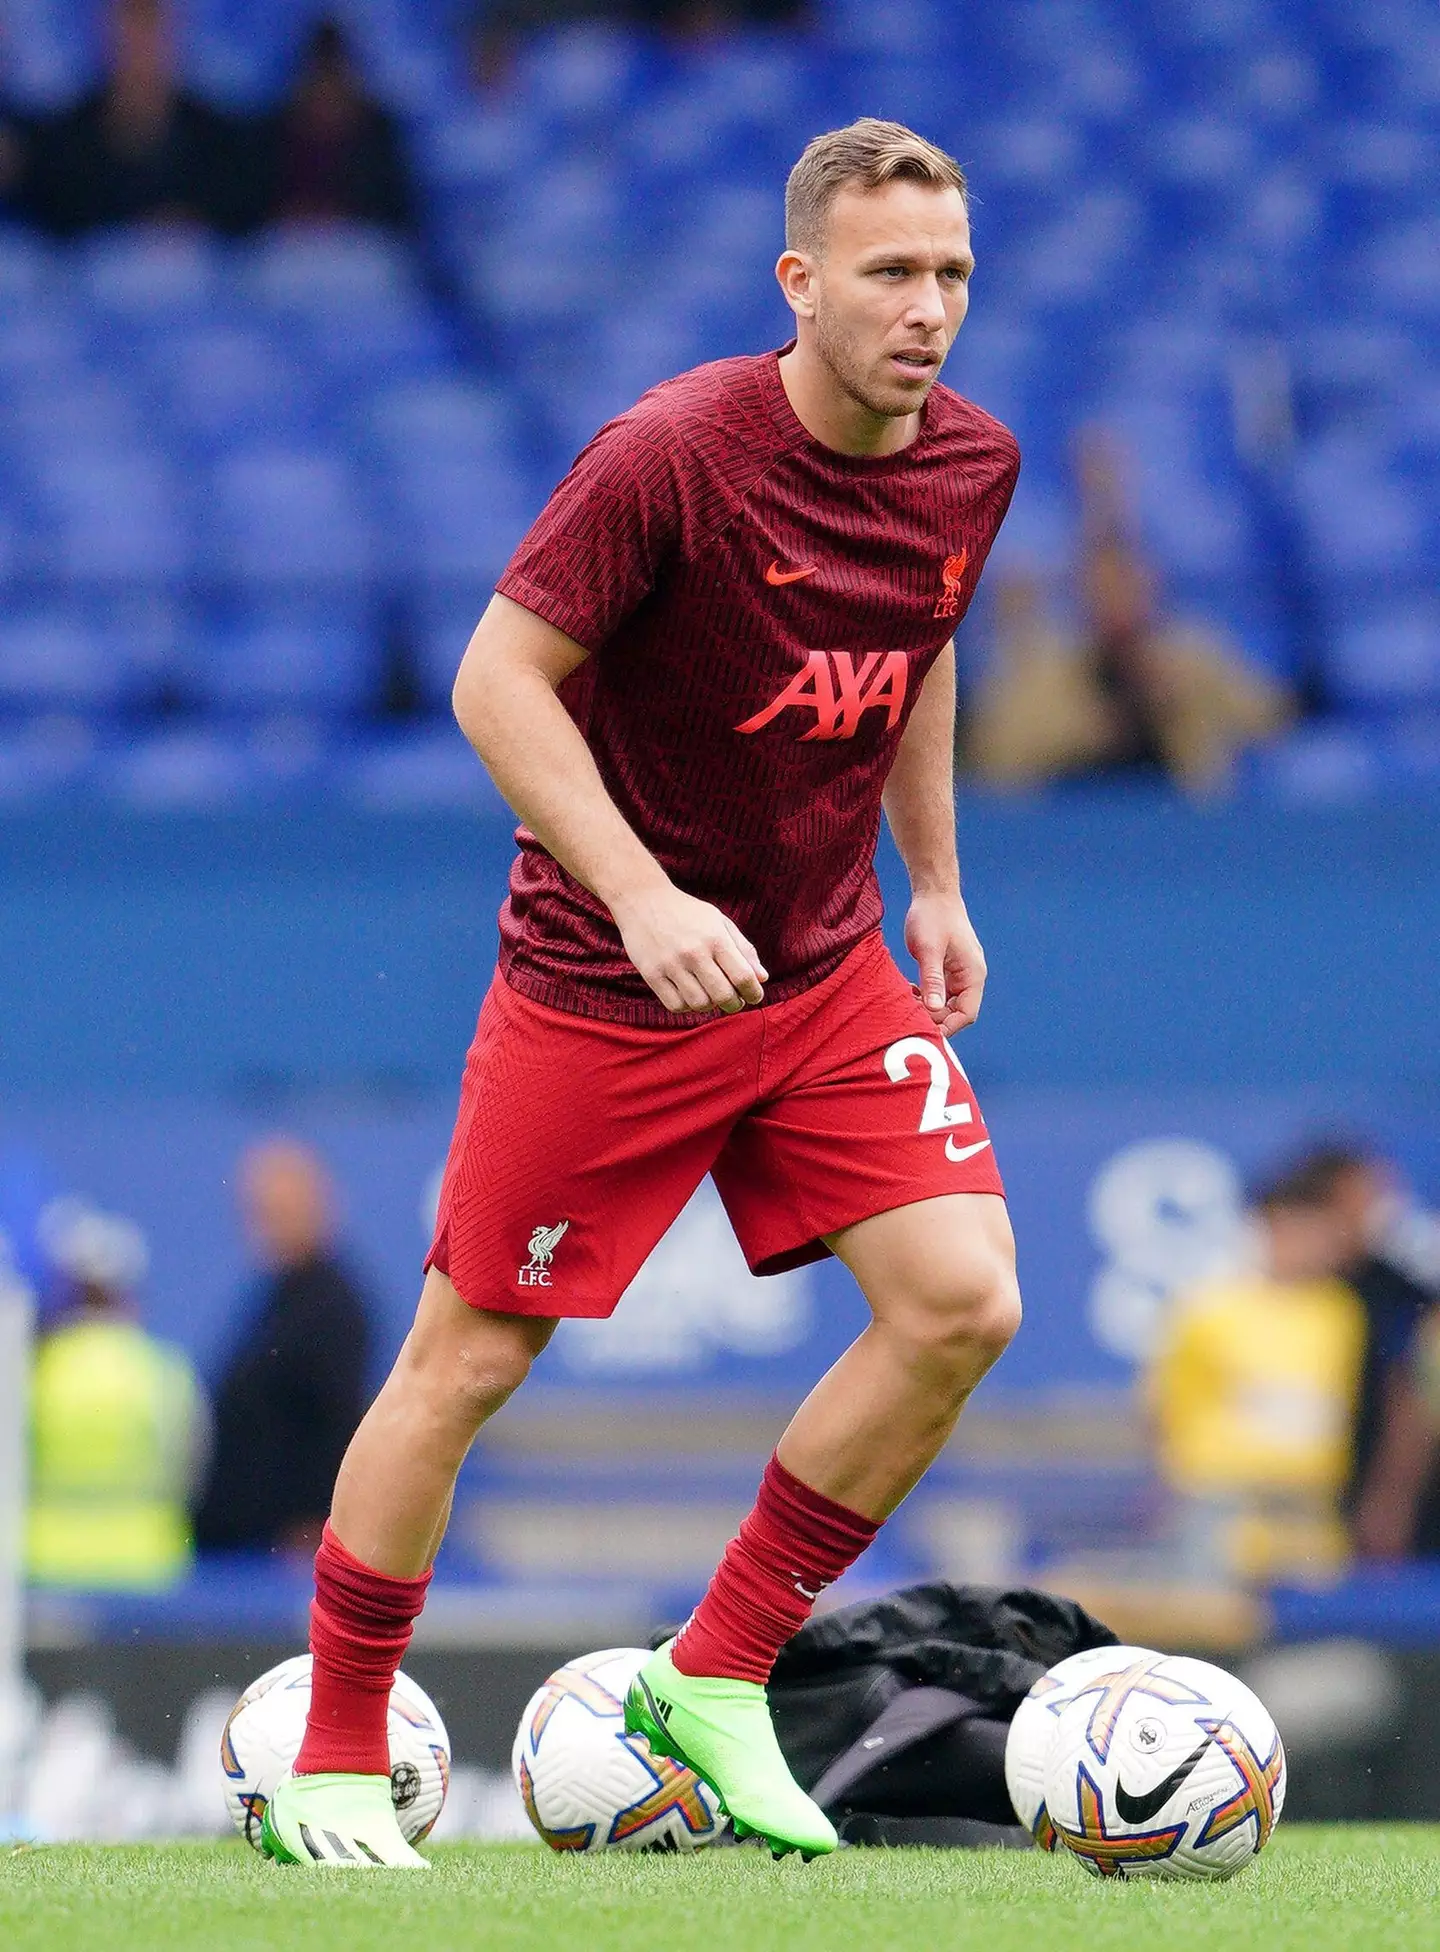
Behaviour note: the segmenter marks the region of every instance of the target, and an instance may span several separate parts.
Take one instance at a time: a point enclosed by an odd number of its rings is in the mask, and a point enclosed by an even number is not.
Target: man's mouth
[[[891,354],[892,363],[918,376],[934,371],[939,365],[939,355],[930,349],[922,348],[903,348]]]

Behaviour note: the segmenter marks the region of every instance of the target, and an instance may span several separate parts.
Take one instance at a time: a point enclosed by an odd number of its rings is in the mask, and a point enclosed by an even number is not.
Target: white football
[[[619,1647],[576,1658],[551,1675],[526,1706],[512,1748],[512,1771],[529,1818],[542,1840],[556,1851],[694,1851],[715,1842],[729,1827],[715,1792],[684,1766],[653,1754],[643,1736],[625,1732],[622,1704],[632,1680],[648,1656],[645,1650]]]
[[[261,1847],[261,1821],[276,1784],[297,1755],[304,1733],[311,1692],[311,1655],[305,1654],[279,1663],[246,1688],[227,1720],[219,1749],[226,1805],[238,1831],[258,1851]],[[423,1689],[405,1674],[398,1673],[391,1691],[388,1719],[392,1795],[400,1828],[412,1845],[428,1835],[440,1813],[449,1786],[450,1742],[438,1710]]]
[[[1007,1789],[1018,1820],[1030,1832],[1039,1848],[1054,1852],[1060,1845],[1048,1814],[1045,1797],[1045,1770],[1051,1744],[1063,1710],[1075,1696],[1075,1690],[1097,1675],[1121,1672],[1137,1660],[1157,1658],[1153,1651],[1119,1644],[1081,1651],[1058,1662],[1036,1681],[1012,1718],[1007,1737],[1004,1768]]]
[[[1187,1657],[1143,1655],[1118,1671],[1096,1672],[1074,1692],[1060,1715],[1047,1755],[1044,1790],[1047,1813],[1058,1840],[1093,1874],[1105,1877],[1225,1879],[1248,1864],[1266,1844],[1282,1811],[1286,1782],[1284,1750],[1275,1724],[1256,1695],[1219,1666]]]

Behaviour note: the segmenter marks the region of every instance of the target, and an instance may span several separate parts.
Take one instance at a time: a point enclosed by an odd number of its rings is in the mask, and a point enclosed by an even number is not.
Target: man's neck
[[[800,423],[815,440],[841,454],[861,458],[877,458],[901,451],[917,438],[921,424],[920,412],[897,418],[876,413],[841,388],[830,371],[810,348],[798,342],[779,362],[779,373],[790,405]]]

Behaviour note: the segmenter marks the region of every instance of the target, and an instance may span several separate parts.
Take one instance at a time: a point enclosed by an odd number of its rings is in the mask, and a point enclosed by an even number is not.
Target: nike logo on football
[[[1128,1824],[1140,1825],[1152,1821],[1186,1782],[1211,1744],[1212,1736],[1206,1735],[1193,1751],[1159,1784],[1150,1792],[1139,1796],[1131,1796],[1117,1777],[1115,1791],[1115,1809],[1120,1818]]]
[[[784,570],[778,559],[771,563],[766,572],[766,582],[773,586],[781,586],[792,583],[814,574],[818,566],[813,564],[806,564],[792,570]]]
[[[991,1145],[992,1141],[987,1138],[961,1148],[956,1147],[954,1138],[946,1140],[945,1150],[947,1158],[956,1163],[965,1161]]]

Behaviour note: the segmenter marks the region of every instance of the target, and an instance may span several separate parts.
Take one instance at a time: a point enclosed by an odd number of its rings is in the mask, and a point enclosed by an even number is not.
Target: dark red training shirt
[[[679,887],[720,907],[755,945],[769,973],[766,1001],[784,1001],[823,979],[880,919],[882,903],[873,867],[884,781],[924,676],[963,615],[1012,494],[1020,463],[1015,439],[1000,423],[937,383],[916,441],[881,459],[843,456],[811,438],[788,404],[775,353],[710,363],[658,386],[595,436],[557,488],[500,580],[498,590],[582,644],[591,654],[559,689],[621,814]],[[501,967],[512,986],[530,998],[566,1011],[655,1026],[690,1022],[666,1012],[626,957],[609,913],[522,828],[501,928]]]

